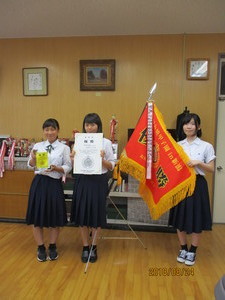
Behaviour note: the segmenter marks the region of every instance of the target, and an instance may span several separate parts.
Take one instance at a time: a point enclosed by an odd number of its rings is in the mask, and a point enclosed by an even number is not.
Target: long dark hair
[[[185,139],[186,137],[186,136],[183,130],[183,125],[188,124],[191,120],[192,119],[193,119],[196,127],[196,133],[197,137],[201,137],[202,136],[202,132],[201,129],[198,129],[199,125],[200,127],[201,122],[200,118],[197,114],[193,113],[188,113],[187,115],[186,113],[182,120],[181,125],[182,123],[182,129],[181,136],[182,134],[182,139]]]
[[[59,129],[59,124],[57,120],[52,118],[47,119],[44,123],[43,122],[42,129],[44,129],[48,127],[52,127],[59,130],[60,128]]]
[[[84,134],[86,132],[85,129],[85,123],[90,123],[88,124],[92,123],[96,124],[98,127],[97,133],[98,131],[98,133],[102,133],[102,122],[98,114],[94,113],[90,113],[88,114],[84,117],[83,124],[83,130]]]

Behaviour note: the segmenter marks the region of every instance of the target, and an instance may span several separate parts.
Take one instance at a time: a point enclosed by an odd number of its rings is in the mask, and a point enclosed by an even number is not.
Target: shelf
[[[17,161],[22,162],[27,162],[29,157],[14,157],[14,161],[17,162]],[[4,157],[4,161],[8,161],[9,157]]]
[[[114,224],[127,225],[128,222],[129,224],[129,225],[142,226],[152,226],[154,225],[156,227],[165,227],[165,225],[163,224],[153,224],[142,222],[129,221],[129,223],[127,220],[119,219],[107,219],[107,224],[111,224],[110,225]]]
[[[73,190],[64,190],[64,195],[73,195]]]
[[[109,196],[115,197],[119,197],[134,198],[141,198],[141,197],[138,193],[128,192],[111,192],[110,191]]]
[[[111,192],[110,191],[109,196],[115,197],[119,197],[134,198],[141,198],[139,194],[138,193],[126,192]],[[71,195],[73,194],[73,190],[64,190],[64,194],[67,195]]]

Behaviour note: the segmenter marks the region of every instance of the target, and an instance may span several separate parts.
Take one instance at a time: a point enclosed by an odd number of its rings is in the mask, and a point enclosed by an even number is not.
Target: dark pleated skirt
[[[188,197],[180,202],[179,204],[170,210],[169,220],[169,224],[178,229],[187,233],[200,233],[204,230],[212,230],[212,222],[209,197],[208,188],[207,182],[204,176],[198,175],[196,177],[196,185],[195,190],[192,196]]]
[[[95,228],[100,227],[104,228],[106,224],[106,201],[108,189],[108,179],[107,174],[97,175],[82,175],[80,174],[75,177],[71,215],[71,222],[75,223],[75,225],[82,226],[86,226]]]
[[[38,227],[60,227],[64,226],[67,222],[66,210],[65,199],[63,191],[62,183],[61,179],[55,179],[48,176],[40,175],[36,175],[33,180],[30,188],[28,204],[26,219],[28,225],[32,224]]]

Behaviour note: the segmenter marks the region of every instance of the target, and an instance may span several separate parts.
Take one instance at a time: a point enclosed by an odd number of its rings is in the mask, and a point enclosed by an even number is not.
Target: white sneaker
[[[177,261],[181,263],[184,263],[186,259],[186,254],[187,256],[188,251],[184,250],[180,250],[179,253],[179,255],[177,257]]]
[[[187,252],[185,261],[185,265],[191,266],[195,264],[195,261],[196,253],[191,252]]]

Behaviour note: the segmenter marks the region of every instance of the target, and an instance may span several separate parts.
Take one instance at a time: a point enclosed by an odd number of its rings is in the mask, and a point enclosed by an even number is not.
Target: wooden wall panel
[[[42,124],[45,119],[51,117],[57,118],[61,126],[60,137],[71,137],[73,129],[81,130],[81,126],[84,115],[89,112],[98,112],[102,119],[105,137],[109,137],[109,123],[113,113],[119,121],[118,131],[119,151],[121,152],[127,140],[127,129],[135,126],[147,99],[149,90],[155,81],[159,84],[154,98],[164,117],[165,122],[168,128],[174,128],[176,123],[176,117],[186,106],[193,112],[199,113],[202,119],[203,138],[214,144],[215,132],[217,65],[218,53],[225,52],[225,34],[206,34],[202,35],[161,35],[139,36],[87,37],[51,38],[23,39],[0,39],[0,134],[10,134],[14,137],[20,137],[42,139]],[[116,90],[112,92],[80,92],[79,87],[79,59],[106,59],[108,58],[116,59]],[[41,67],[49,68],[49,96],[27,97],[23,96],[22,89],[22,67]],[[210,75],[208,81],[194,81],[186,80],[186,58],[191,58],[205,57],[210,59]]]
[[[224,35],[216,34],[212,35],[167,35],[145,36],[93,37],[51,38],[29,39],[1,39],[0,58],[1,85],[0,92],[1,109],[0,126],[0,133],[8,133],[16,137],[42,138],[41,126],[44,120],[49,117],[54,117],[59,120],[61,127],[61,136],[71,137],[72,129],[76,128],[80,130],[83,117],[88,112],[95,111],[99,113],[103,120],[103,124],[106,138],[109,134],[109,122],[113,113],[119,121],[118,136],[121,151],[126,141],[127,128],[134,127],[146,101],[150,87],[157,81],[158,86],[155,98],[157,104],[163,114],[167,127],[171,128],[175,127],[176,117],[187,105],[191,110],[201,114],[208,139],[213,143],[214,139],[216,97],[217,55],[225,49],[225,42]],[[95,92],[80,92],[79,87],[79,59],[100,59],[103,58],[116,58],[116,92],[101,92],[99,97]],[[49,95],[36,97],[22,96],[22,67],[44,66],[49,69]],[[210,78],[206,81],[186,81],[186,68],[185,61],[186,57],[206,57],[210,59]],[[210,127],[207,121],[210,114]]]

